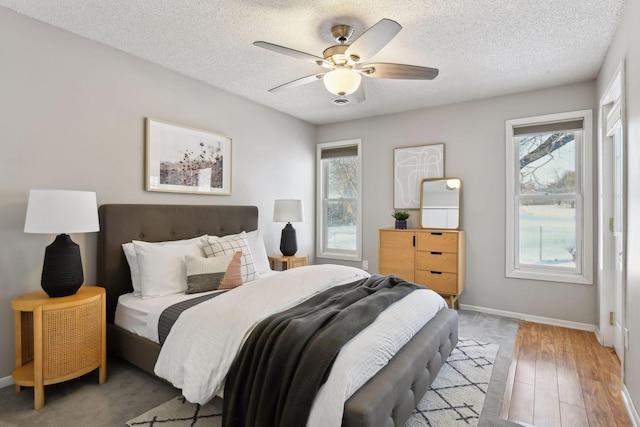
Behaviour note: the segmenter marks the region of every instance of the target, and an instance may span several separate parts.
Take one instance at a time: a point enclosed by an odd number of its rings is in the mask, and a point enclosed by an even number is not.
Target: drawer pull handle
[[[432,232],[429,234],[434,235],[440,236],[444,233],[440,232]]]
[[[441,255],[444,253],[440,252],[429,252],[433,255]]]
[[[431,274],[442,275],[442,272],[432,271],[430,271]]]

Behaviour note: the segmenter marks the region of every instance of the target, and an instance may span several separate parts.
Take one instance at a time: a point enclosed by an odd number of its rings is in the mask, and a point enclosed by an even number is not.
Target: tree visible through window
[[[323,166],[327,171],[326,177],[327,181],[327,225],[328,231],[326,249],[331,250],[356,250],[356,229],[358,186],[358,164],[357,157],[341,157],[329,159],[323,159]]]
[[[583,111],[507,121],[507,174],[506,275],[512,277],[580,283],[591,283],[592,235],[592,199],[591,192],[592,184],[589,174],[582,173],[591,169],[591,111]]]
[[[345,140],[346,145],[339,143],[320,144],[318,153],[319,161],[318,167],[319,171],[318,187],[320,212],[319,239],[319,256],[335,258],[355,259],[360,256],[360,168],[359,145]]]
[[[519,264],[564,266],[575,269],[576,243],[576,206],[578,198],[576,180],[576,133],[572,131],[547,134],[539,134],[516,137],[519,150],[519,201]]]

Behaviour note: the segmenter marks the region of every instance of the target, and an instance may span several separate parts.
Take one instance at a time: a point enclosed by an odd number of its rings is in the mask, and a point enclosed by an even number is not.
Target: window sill
[[[565,283],[570,284],[593,285],[593,280],[580,274],[572,273],[544,272],[532,270],[514,269],[506,272],[506,277],[511,278],[534,280]]]
[[[352,255],[336,253],[320,253],[316,255],[317,258],[328,259],[332,259],[346,261],[362,261],[362,257],[359,255]]]

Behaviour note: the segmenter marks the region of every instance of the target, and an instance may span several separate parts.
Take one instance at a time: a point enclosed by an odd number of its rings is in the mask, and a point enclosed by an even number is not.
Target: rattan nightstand
[[[15,357],[16,367],[13,373],[13,379],[18,392],[22,386],[34,387],[34,409],[41,409],[44,405],[44,386],[70,380],[99,368],[99,384],[106,382],[106,352],[105,289],[97,286],[82,286],[75,295],[51,299],[43,290],[18,297],[11,302],[15,320]]]
[[[271,269],[275,271],[282,271],[293,268],[308,265],[308,255],[288,256],[284,256],[279,254],[267,256],[269,260]]]

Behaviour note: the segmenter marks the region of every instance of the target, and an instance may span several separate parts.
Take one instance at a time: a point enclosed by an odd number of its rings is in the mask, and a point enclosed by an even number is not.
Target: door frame
[[[614,291],[615,257],[614,235],[610,230],[609,219],[613,217],[613,209],[614,200],[610,190],[613,184],[614,176],[613,160],[614,149],[612,144],[607,143],[606,119],[614,104],[619,100],[620,106],[620,117],[622,122],[623,156],[622,164],[623,170],[623,200],[626,200],[626,134],[625,117],[624,62],[621,62],[609,83],[599,103],[598,123],[598,255],[597,274],[599,309],[598,339],[603,346],[613,346],[614,340],[614,326],[610,324],[609,313],[615,311]],[[623,267],[622,281],[623,301],[623,311],[626,311],[626,300],[625,289],[626,267]],[[626,326],[626,313],[618,313],[623,329],[623,336]],[[623,232],[623,265],[626,266],[626,240]],[[624,354],[620,355],[622,367],[624,367]],[[626,229],[625,223],[622,229]]]

